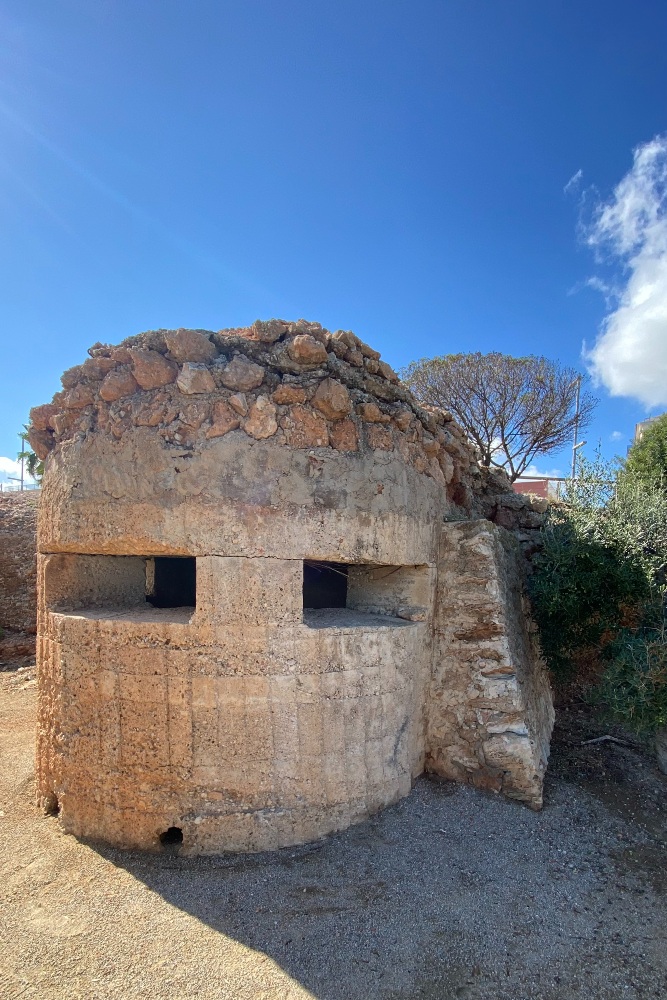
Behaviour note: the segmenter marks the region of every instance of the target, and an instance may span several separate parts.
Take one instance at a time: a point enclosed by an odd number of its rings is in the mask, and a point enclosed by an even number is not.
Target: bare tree
[[[586,379],[573,369],[542,357],[532,356],[517,358],[499,353],[447,355],[413,362],[401,374],[419,402],[451,411],[480,450],[483,464],[505,469],[512,481],[522,474],[537,456],[547,454],[571,442],[575,425],[580,430],[589,423],[597,400],[585,392],[580,395],[578,418],[576,411],[577,387]]]

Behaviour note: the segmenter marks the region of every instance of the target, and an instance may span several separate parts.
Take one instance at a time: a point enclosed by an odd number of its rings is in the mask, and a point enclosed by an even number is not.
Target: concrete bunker
[[[486,520],[490,494],[501,493],[448,413],[420,407],[378,354],[349,332],[329,333],[316,323],[272,321],[237,331],[153,331],[112,346],[95,344],[87,361],[63,375],[63,391],[31,413],[31,445],[46,461],[38,538],[39,797],[44,807],[56,800],[64,829],[121,846],[157,849],[177,845],[186,853],[263,850],[305,842],[346,827],[406,795],[423,769],[500,792],[539,808],[553,715],[547,677],[535,647],[522,586],[521,556],[512,534]]]

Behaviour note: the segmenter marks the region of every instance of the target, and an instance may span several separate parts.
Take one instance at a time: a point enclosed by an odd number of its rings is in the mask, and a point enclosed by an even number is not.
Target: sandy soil
[[[667,997],[667,781],[637,744],[582,743],[602,733],[583,713],[565,712],[555,741],[544,809],[539,815],[510,802],[466,788],[420,780],[408,799],[368,822],[314,846],[261,855],[187,860],[174,853],[150,855],[114,851],[63,836],[56,819],[41,816],[33,806],[33,731],[35,688],[31,670],[0,674],[0,997],[25,1000],[165,998],[369,1000],[539,1000]]]

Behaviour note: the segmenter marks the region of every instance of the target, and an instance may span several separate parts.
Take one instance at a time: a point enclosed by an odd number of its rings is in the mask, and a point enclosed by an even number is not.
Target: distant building
[[[545,499],[549,498],[549,479],[545,478],[537,479],[525,479],[517,480],[512,484],[513,488],[516,493],[527,494],[537,496]]]
[[[666,414],[659,414],[649,418],[636,424],[633,442],[634,443],[641,441],[645,433],[652,424]]]

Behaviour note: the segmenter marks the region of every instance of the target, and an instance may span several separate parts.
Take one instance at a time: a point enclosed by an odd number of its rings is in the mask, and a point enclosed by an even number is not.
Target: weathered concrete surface
[[[667,779],[627,733],[617,732],[622,742],[583,743],[608,731],[587,725],[581,712],[571,712],[573,725],[556,737],[543,810],[537,814],[505,799],[448,782],[419,780],[408,797],[369,820],[316,844],[257,855],[208,857],[149,854],[91,845],[64,834],[56,818],[41,816],[33,804],[35,672],[0,674],[0,830],[0,950],[0,995],[10,1000],[399,1000],[656,1000],[667,995],[667,950],[664,946],[667,826]]]
[[[434,657],[431,686],[427,703],[427,769],[442,776],[500,792],[539,808],[542,804],[542,788],[554,718],[546,665],[540,660],[523,589],[523,569],[516,542],[506,530],[483,520],[445,524],[442,529],[434,629]]]
[[[228,630],[171,621],[170,609],[49,615],[49,636],[41,639],[39,783],[45,795],[56,794],[65,830],[128,846],[157,846],[157,835],[173,826],[182,829],[187,853],[266,849],[314,839],[343,828],[405,795],[423,767],[423,705],[427,678],[423,655],[430,645],[424,625],[381,619],[381,624],[311,628],[303,624],[247,625]]]
[[[240,429],[213,439],[198,438],[196,445],[187,451],[168,446],[151,427],[129,429],[118,441],[98,431],[63,443],[49,459],[49,475],[44,484],[40,523],[41,551],[126,555],[166,554],[203,556],[213,553],[227,556],[289,558],[297,551],[312,559],[405,564],[425,563],[433,560],[436,533],[434,527],[446,502],[437,483],[405,463],[399,452],[363,450],[349,456],[328,448],[291,448],[275,440],[253,441]]]
[[[32,413],[31,441],[47,455],[39,529],[40,564],[38,789],[44,807],[59,810],[64,829],[124,846],[158,848],[160,835],[177,827],[187,854],[261,850],[309,841],[345,827],[406,795],[428,752],[425,724],[443,516],[469,519],[486,503],[475,452],[447,413],[421,408],[374,351],[349,332],[331,334],[316,324],[271,322],[240,331],[153,331],[114,348],[96,344],[89,361],[63,375],[64,392]],[[196,599],[192,608],[155,608],[145,602],[153,559],[162,556],[196,559]],[[347,605],[313,617],[303,607],[303,561],[326,561],[348,565]],[[519,787],[507,779],[502,788],[513,795]],[[110,401],[122,382],[128,392]]]

